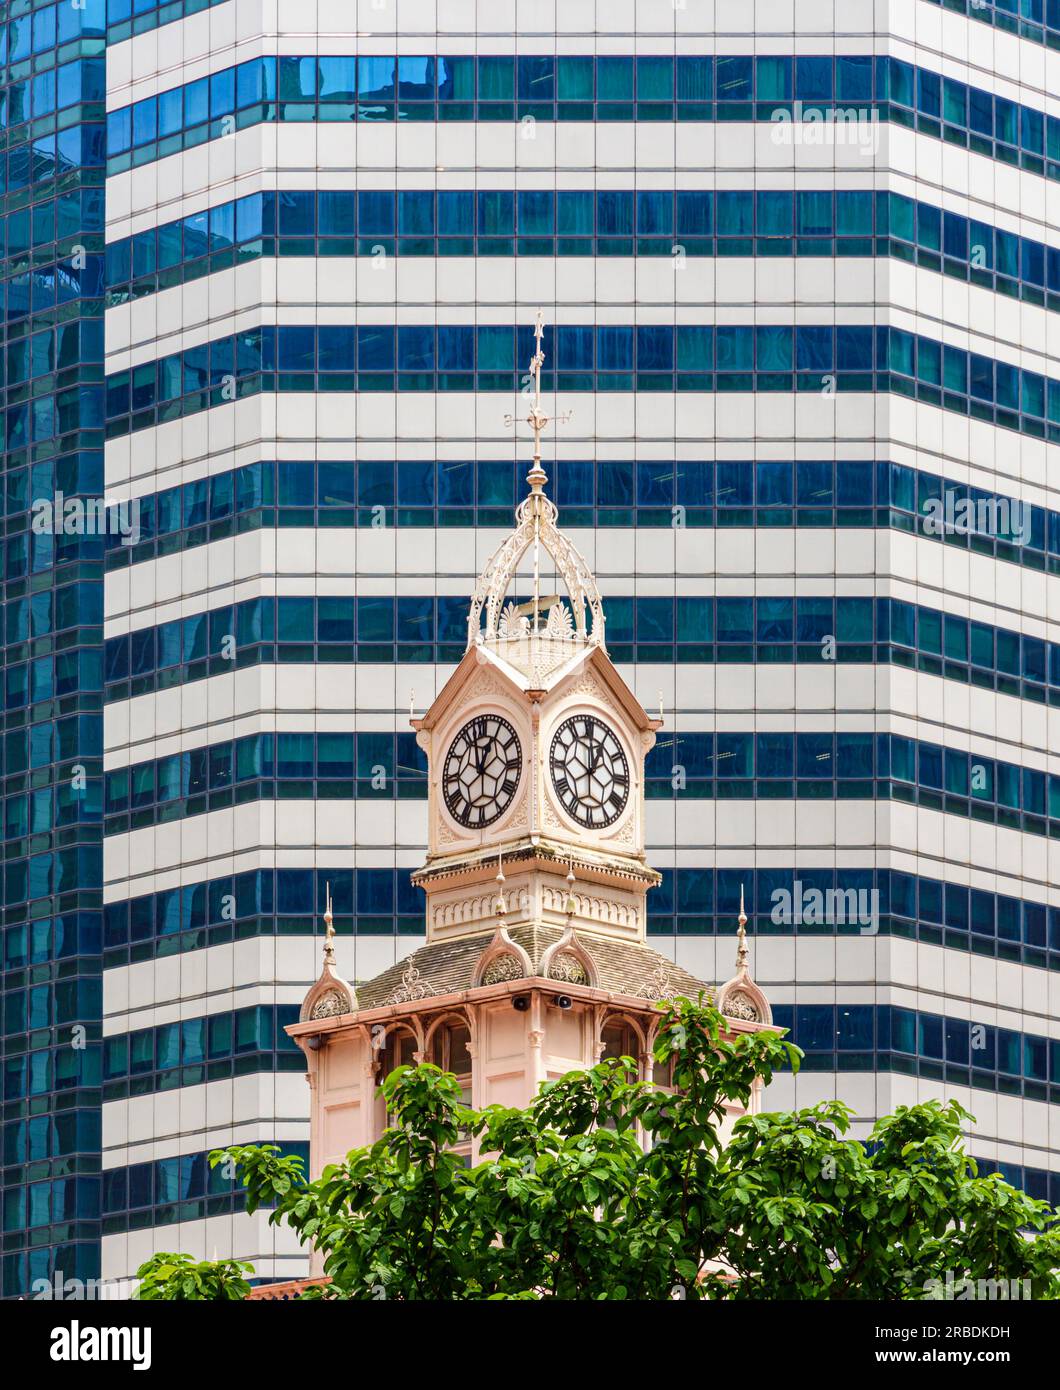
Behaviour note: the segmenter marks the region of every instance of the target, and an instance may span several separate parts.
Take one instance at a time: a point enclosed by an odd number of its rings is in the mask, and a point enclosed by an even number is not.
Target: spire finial
[[[738,921],[738,945],[736,963],[738,972],[747,970],[748,953],[746,926],[748,920],[745,912],[744,893],[744,887],[741,883],[740,894],[740,911]]]
[[[534,440],[532,465],[526,479],[530,487],[529,504],[532,510],[533,526],[534,569],[531,632],[536,635],[538,631],[540,604],[540,544],[542,513],[545,503],[543,489],[548,480],[541,463],[541,433],[552,422],[567,422],[571,414],[549,418],[541,406],[541,368],[545,359],[542,343],[544,332],[543,314],[539,308],[534,327],[535,351],[530,361],[528,376],[523,383],[523,394],[527,393],[531,380],[533,384],[533,397],[526,419],[532,430]],[[514,424],[516,417],[506,414],[505,423],[510,426]]]
[[[330,889],[330,882],[326,882],[326,898],[324,918],[325,928],[324,960],[326,965],[334,965],[334,945],[335,931],[333,923],[332,904]]]
[[[529,412],[528,420],[534,435],[534,449],[532,467],[527,477],[532,492],[539,493],[548,481],[541,464],[541,432],[550,422],[541,407],[540,381],[541,369],[545,360],[542,344],[544,329],[542,310],[538,309],[534,332],[535,344],[535,351],[530,363],[530,372],[534,382],[534,398]]]
[[[540,494],[548,480],[541,463],[541,434],[551,423],[566,423],[570,418],[569,412],[561,416],[551,417],[545,413],[541,403],[541,369],[545,360],[542,342],[544,334],[543,313],[539,308],[534,327],[535,350],[529,364],[528,374],[523,383],[523,393],[527,395],[532,382],[533,395],[526,420],[532,430],[534,442],[532,466],[527,476],[532,495]],[[516,423],[516,416],[505,415],[505,423],[510,426]]]

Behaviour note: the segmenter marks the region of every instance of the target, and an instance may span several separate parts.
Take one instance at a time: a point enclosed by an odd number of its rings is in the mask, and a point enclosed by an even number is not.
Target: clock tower
[[[524,924],[572,931],[579,946],[581,932],[637,943],[645,940],[646,894],[661,878],[646,862],[644,842],[644,765],[660,722],[649,717],[606,654],[604,608],[596,582],[583,558],[558,527],[557,507],[548,497],[540,453],[541,432],[551,423],[540,405],[541,321],[529,373],[535,389],[527,420],[534,435],[534,457],[513,529],[486,564],[471,598],[465,656],[423,718],[412,722],[429,764],[428,862],[412,878],[425,889],[428,943],[485,929],[494,918],[493,878],[501,865],[506,881],[506,919],[510,929]],[[561,593],[541,591],[544,573]],[[525,584],[525,601],[515,590]]]
[[[651,1056],[661,999],[716,991],[647,945],[646,896],[661,879],[644,852],[645,761],[661,722],[649,716],[606,653],[604,604],[589,566],[559,527],[541,461],[541,432],[551,423],[541,404],[542,330],[539,316],[530,373],[534,393],[526,419],[534,438],[533,459],[513,529],[489,559],[471,595],[465,654],[426,713],[411,721],[428,766],[427,861],[411,877],[425,893],[425,945],[377,977],[351,986],[339,973],[329,912],[323,970],[289,1031],[306,1053],[312,1094],[311,1172],[378,1137],[387,1122],[377,1082],[400,1062],[432,1061],[461,1077],[469,1104],[526,1106],[544,1081],[611,1055],[635,1057],[642,1078],[668,1083]],[[742,912],[735,976],[715,994],[733,1032],[763,1028],[772,1022],[768,1001],[750,976]]]

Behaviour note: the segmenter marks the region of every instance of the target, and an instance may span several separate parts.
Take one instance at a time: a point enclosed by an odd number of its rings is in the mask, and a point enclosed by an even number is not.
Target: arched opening
[[[472,1102],[472,1060],[470,1050],[471,1037],[468,1025],[461,1018],[445,1019],[433,1030],[429,1052],[429,1061],[444,1071],[453,1073],[460,1084],[462,1098],[465,1104],[470,1106]]]
[[[415,1066],[419,1042],[414,1033],[405,1028],[398,1027],[387,1032],[379,1058],[378,1081],[380,1085],[398,1066]],[[396,1124],[396,1118],[380,1097],[380,1106],[382,1113],[382,1122],[384,1127]]]
[[[653,1063],[652,1076],[653,1084],[660,1089],[674,1090],[673,1072],[674,1068],[674,1061],[672,1056],[661,1062],[656,1058]]]
[[[601,1035],[601,1060],[632,1058],[636,1067],[636,1074],[639,1075],[639,1064],[643,1049],[643,1045],[637,1031],[628,1020],[620,1016],[614,1016],[605,1023]]]
[[[414,1066],[416,1062],[414,1054],[418,1049],[418,1040],[412,1032],[404,1029],[395,1029],[387,1033],[382,1053],[380,1079],[384,1080],[393,1070],[400,1066]]]
[[[442,1070],[453,1074],[458,1082],[463,1103],[470,1107],[472,1103],[472,1077],[471,1034],[467,1022],[459,1016],[444,1018],[432,1030],[428,1044],[428,1060]],[[466,1166],[470,1166],[472,1155],[472,1144],[470,1132],[462,1131],[457,1141],[452,1147],[454,1152],[461,1155]]]

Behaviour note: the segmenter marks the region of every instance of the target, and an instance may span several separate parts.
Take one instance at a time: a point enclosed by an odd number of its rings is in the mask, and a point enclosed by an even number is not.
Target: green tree
[[[146,1301],[192,1301],[241,1300],[251,1289],[245,1275],[254,1271],[251,1264],[230,1259],[197,1262],[185,1254],[159,1252],[138,1268],[137,1278],[140,1282],[134,1298]]]
[[[719,1138],[727,1101],[746,1105],[757,1076],[767,1083],[780,1067],[798,1068],[800,1051],[771,1031],[725,1038],[725,1021],[709,1003],[668,1001],[655,1049],[658,1061],[673,1061],[673,1091],[636,1081],[632,1059],[612,1060],[549,1083],[525,1112],[496,1106],[477,1113],[462,1105],[456,1079],[429,1065],[397,1069],[382,1084],[393,1123],[379,1140],[307,1183],[298,1158],[282,1156],[275,1146],[239,1146],[210,1155],[212,1164],[233,1159],[242,1172],[249,1212],[269,1204],[273,1223],[286,1225],[322,1252],[330,1284],[307,1291],[305,1297],[408,1300],[513,1299],[915,1299],[961,1288],[961,1280],[1028,1281],[1034,1298],[1060,1296],[1060,1238],[1050,1227],[1054,1212],[994,1175],[981,1177],[962,1147],[961,1126],[971,1117],[955,1102],[904,1107],[877,1123],[866,1146],[845,1138],[852,1112],[835,1100],[799,1112],[759,1114],[739,1120],[728,1145]],[[470,1132],[488,1157],[471,1168],[452,1147]]]

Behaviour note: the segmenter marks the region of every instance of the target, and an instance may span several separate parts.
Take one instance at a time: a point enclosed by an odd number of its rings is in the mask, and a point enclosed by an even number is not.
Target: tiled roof
[[[472,987],[478,961],[493,939],[493,931],[429,944],[401,960],[375,978],[356,986],[357,1007],[364,1009],[461,992]],[[576,938],[595,965],[597,987],[610,992],[654,999],[669,993],[686,994],[693,998],[712,988],[646,945],[581,933]],[[563,928],[530,924],[509,929],[510,938],[527,952],[537,976],[544,952],[564,936]]]

